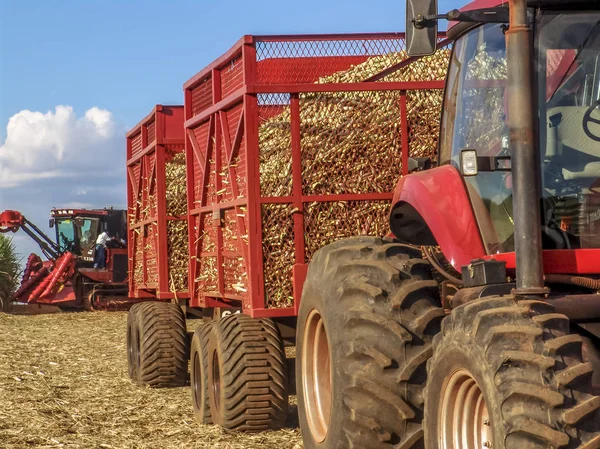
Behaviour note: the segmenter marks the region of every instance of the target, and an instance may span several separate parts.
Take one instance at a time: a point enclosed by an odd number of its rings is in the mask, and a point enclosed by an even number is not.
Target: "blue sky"
[[[403,31],[405,2],[401,1],[307,0],[300,2],[264,1],[244,2],[233,0],[226,2],[197,1],[117,0],[90,1],[82,0],[41,1],[0,0],[0,209],[13,208],[21,210],[45,229],[50,207],[71,204],[96,207],[112,204],[120,207],[125,203],[124,148],[124,132],[146,115],[154,104],[182,104],[182,84],[230,47],[244,34],[276,34]],[[35,249],[22,234],[14,240],[25,255]],[[439,1],[440,10],[461,6],[455,1]]]

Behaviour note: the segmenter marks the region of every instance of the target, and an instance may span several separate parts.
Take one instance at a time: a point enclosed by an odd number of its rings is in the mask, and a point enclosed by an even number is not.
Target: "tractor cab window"
[[[487,24],[474,29],[456,41],[449,71],[441,133],[441,157],[443,162],[450,162],[458,168],[460,151],[464,149],[475,149],[480,156],[493,156],[508,155],[508,124],[506,115],[507,101],[506,91],[507,81],[507,67],[505,37],[502,24]],[[467,189],[489,253],[512,251],[514,245],[512,211],[512,196],[510,178],[505,172],[487,172],[474,177],[465,178]]]
[[[540,114],[540,148],[543,167],[543,206],[545,246],[559,249],[566,248],[600,248],[600,11],[562,12],[545,12],[538,21],[537,62]]]
[[[75,228],[74,223],[72,219],[57,219],[56,231],[57,233],[57,241],[62,251],[76,252],[76,247]]]
[[[537,97],[540,137],[538,142],[542,167],[542,235],[544,249],[600,248],[600,11],[545,11],[537,14],[535,21],[535,53],[534,68],[537,75]],[[456,40],[448,76],[440,144],[441,161],[458,167],[460,151],[474,148],[480,156],[509,156],[507,108],[507,66],[503,26],[490,24],[477,27]],[[510,172],[480,172],[477,176],[464,179],[486,248],[489,253],[514,251],[514,227],[512,213],[512,178]]]

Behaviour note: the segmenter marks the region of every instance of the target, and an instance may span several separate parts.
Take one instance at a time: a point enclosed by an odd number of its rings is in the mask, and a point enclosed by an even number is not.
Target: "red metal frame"
[[[166,205],[165,164],[170,155],[184,151],[184,112],[182,106],[172,106],[156,105],[149,114],[127,133],[127,172],[128,226],[128,246],[129,296],[135,298],[150,298],[167,299],[175,297],[182,298],[187,297],[187,292],[172,292],[169,283],[169,266],[167,236],[167,225],[170,220],[187,220],[185,216],[167,216]],[[142,266],[142,279],[137,279],[133,274],[138,263]]]
[[[305,240],[305,208],[309,203],[343,201],[391,201],[393,192],[333,194],[312,194],[303,191],[300,111],[302,94],[313,92],[354,92],[399,91],[401,96],[400,106],[403,174],[407,173],[409,140],[406,94],[409,90],[443,89],[444,81],[400,82],[382,82],[372,77],[368,82],[316,84],[319,78],[351,67],[373,56],[404,49],[404,33],[378,34],[271,36],[244,36],[222,56],[206,67],[184,84],[185,110],[185,137],[188,196],[189,289],[190,307],[242,307],[244,312],[255,317],[293,316],[297,314],[302,287],[307,270]],[[285,94],[289,99],[290,121],[292,189],[288,195],[275,197],[261,195],[259,156],[259,126],[264,108],[257,99],[263,94]],[[291,306],[277,308],[267,307],[265,292],[265,273],[263,267],[263,206],[279,205],[291,208],[290,230],[293,234],[295,262],[290,265],[294,298]],[[238,259],[246,276],[245,291],[235,292],[227,275],[226,260]],[[201,279],[204,264],[216,263],[217,279]],[[329,50],[323,52],[323,42],[345,44],[347,52],[332,45]],[[236,235],[234,245],[225,233],[233,227]],[[226,218],[234,216],[233,225],[226,223]],[[438,39],[443,40],[445,35],[441,32]]]
[[[600,249],[578,249],[574,250],[543,250],[544,274],[568,274],[591,275],[598,275],[600,272]],[[486,259],[502,260],[506,262],[508,270],[514,272],[516,268],[516,261],[514,252],[485,256]]]

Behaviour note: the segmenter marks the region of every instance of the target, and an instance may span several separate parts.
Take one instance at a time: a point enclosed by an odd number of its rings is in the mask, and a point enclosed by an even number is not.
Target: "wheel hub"
[[[305,326],[302,360],[302,375],[304,402],[307,412],[307,417],[309,428],[313,437],[317,442],[321,442],[326,438],[330,420],[332,396],[331,370],[329,345],[323,319],[317,310],[313,309],[309,314]]]
[[[488,410],[483,393],[471,373],[466,370],[458,370],[451,374],[446,380],[440,396],[441,404],[439,411],[439,427],[438,432],[440,449],[488,449],[492,447],[492,428]]]

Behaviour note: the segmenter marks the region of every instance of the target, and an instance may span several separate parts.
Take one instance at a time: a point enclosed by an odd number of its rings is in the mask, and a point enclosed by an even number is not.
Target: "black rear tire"
[[[184,314],[180,306],[171,303],[157,302],[143,302],[137,310],[136,315],[137,330],[139,334],[139,367],[136,380],[139,385],[154,387],[176,387],[186,385],[188,380],[188,363],[189,347]]]
[[[192,393],[192,401],[195,418],[201,424],[212,424],[213,422],[210,408],[209,391],[208,364],[208,341],[213,328],[214,322],[210,321],[199,326],[194,333],[192,338],[190,356],[190,381]]]
[[[337,242],[318,251],[310,264],[301,299],[297,330],[296,378],[299,418],[305,449],[361,448],[396,449],[422,448],[423,389],[426,381],[426,363],[431,354],[432,339],[439,331],[444,312],[440,306],[438,283],[433,280],[430,265],[422,260],[420,250],[370,237],[357,237]],[[311,347],[321,346],[322,337],[311,337],[316,315],[321,317],[329,348],[329,371],[325,362],[317,370]],[[319,385],[319,390],[330,393],[317,398],[315,385]],[[314,404],[331,404],[326,408]]]
[[[478,429],[484,429],[485,438],[479,438],[485,447],[503,449],[600,448],[600,398],[592,394],[592,365],[584,362],[582,355],[582,338],[569,334],[569,321],[567,317],[556,313],[549,303],[525,300],[519,301],[511,296],[480,299],[456,308],[443,323],[442,332],[434,340],[434,354],[428,364],[428,380],[425,399],[425,442],[428,449],[444,448],[442,441],[455,439],[458,432],[452,432],[452,421],[460,424],[453,428],[465,428],[466,434],[472,434],[473,422],[478,422],[465,416],[456,418],[456,409],[469,410],[470,406],[460,404],[466,398],[474,398],[476,393],[452,396],[451,391],[456,379],[465,374],[471,378],[463,391],[480,391],[489,416]],[[444,423],[450,423],[444,432]],[[444,414],[447,409],[453,413]]]
[[[281,336],[277,327],[271,319],[255,319],[245,315],[235,314],[224,317],[213,325],[207,342],[208,350],[207,357],[210,409],[213,422],[229,430],[252,432],[281,428],[285,423],[288,410],[288,384],[286,360]]]

